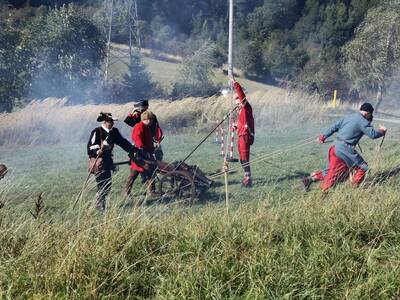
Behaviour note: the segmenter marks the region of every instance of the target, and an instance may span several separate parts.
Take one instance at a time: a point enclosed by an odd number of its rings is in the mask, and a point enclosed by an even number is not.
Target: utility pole
[[[136,49],[140,50],[141,46],[140,31],[137,0],[104,0],[104,9],[106,22],[106,26],[105,30],[107,42],[104,72],[103,85],[106,86],[113,80],[118,76],[110,74],[110,68],[118,63],[127,66],[129,66],[133,51]],[[112,47],[112,42],[113,38],[117,32],[116,30],[121,30],[122,28],[126,28],[129,35],[129,46],[121,45],[118,47]]]

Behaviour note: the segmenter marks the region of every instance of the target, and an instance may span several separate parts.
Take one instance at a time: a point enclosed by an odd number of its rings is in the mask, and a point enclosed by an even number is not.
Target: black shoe
[[[244,178],[242,181],[242,187],[249,188],[253,187],[252,186],[252,179],[250,178]]]
[[[306,176],[308,177],[304,177],[302,180],[304,187],[305,191],[309,191],[309,189],[313,181],[312,180],[310,176]]]

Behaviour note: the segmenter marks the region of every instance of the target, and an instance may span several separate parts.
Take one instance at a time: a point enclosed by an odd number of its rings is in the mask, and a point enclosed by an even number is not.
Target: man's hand
[[[318,140],[317,140],[319,144],[323,144],[325,142],[326,138],[325,139],[324,135],[320,134],[322,135],[319,135]]]
[[[136,160],[136,159],[138,156],[137,151],[133,151],[129,153],[128,156],[131,160]]]
[[[387,129],[384,125],[380,125],[378,130],[382,132],[384,134],[386,134],[387,130]]]
[[[97,156],[102,156],[103,155],[103,151],[101,149],[97,151]]]

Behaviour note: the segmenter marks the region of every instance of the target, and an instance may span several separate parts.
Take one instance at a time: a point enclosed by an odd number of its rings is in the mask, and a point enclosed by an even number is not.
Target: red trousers
[[[251,143],[250,138],[252,138],[247,135],[243,135],[238,137],[238,145],[239,159],[242,161],[249,161],[250,153],[250,147]]]
[[[329,150],[329,163],[327,172],[325,177],[322,171],[315,172],[312,176],[314,180],[322,181],[321,189],[325,191],[329,189],[337,183],[345,181],[348,177],[350,173],[352,173],[351,180],[352,186],[357,187],[365,179],[366,171],[358,167],[354,167],[350,170],[347,166],[343,160],[336,156],[335,148],[333,145]]]

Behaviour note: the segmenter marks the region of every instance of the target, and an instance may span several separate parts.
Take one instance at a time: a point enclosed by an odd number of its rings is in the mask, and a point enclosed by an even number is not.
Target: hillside
[[[154,55],[151,50],[143,50],[143,60],[154,81],[160,83],[164,88],[168,88],[177,77],[181,68],[181,64],[178,60],[179,58],[168,58],[168,55],[164,53],[162,56],[165,59],[160,59],[154,58]],[[110,66],[110,72],[112,77],[115,77],[120,80],[128,70],[129,59],[128,58],[128,47],[120,44],[112,44],[112,57],[123,57],[123,59],[118,59],[114,64]],[[283,91],[277,87],[258,82],[244,78],[239,79],[249,92],[263,91],[268,90],[274,90],[279,93]],[[214,69],[215,81],[222,86],[227,86],[228,82],[226,74],[224,74],[222,69]]]
[[[315,184],[307,194],[302,188],[301,179],[307,173],[326,166],[325,154],[331,144],[316,145],[316,135],[331,121],[324,117],[327,109],[318,99],[307,99],[302,94],[273,98],[268,94],[251,93],[257,119],[256,140],[251,152],[254,183],[253,189],[240,188],[241,168],[237,163],[231,163],[228,177],[230,198],[229,213],[226,212],[224,182],[219,144],[214,143],[214,135],[187,161],[200,167],[214,182],[212,186],[199,194],[192,206],[184,200],[147,197],[141,182],[135,182],[133,198],[127,200],[121,195],[129,170],[123,164],[113,176],[113,188],[105,215],[94,211],[95,183],[90,180],[77,207],[72,208],[86,176],[86,140],[99,110],[108,109],[122,118],[130,105],[86,106],[65,106],[61,100],[50,100],[34,104],[18,112],[2,116],[0,126],[0,140],[9,142],[0,146],[0,160],[10,168],[10,172],[0,183],[0,265],[0,296],[8,298],[126,298],[149,299],[215,298],[219,299],[304,297],[337,299],[350,298],[396,298],[400,291],[398,245],[400,234],[398,207],[399,181],[398,138],[399,125],[392,125],[383,147],[379,150],[379,141],[362,140],[363,154],[372,169],[360,189],[354,189],[347,182],[324,195]],[[214,120],[192,121],[203,113],[207,102],[215,111],[223,113],[224,99],[190,99],[174,102],[151,102],[163,125],[170,119],[186,120],[188,127],[167,131],[163,145],[166,162],[182,159],[205,135]],[[114,159],[118,162],[127,160],[126,153],[117,147]],[[127,126],[117,123],[124,133],[129,134]],[[31,126],[25,137],[27,121]]]
[[[400,299],[400,105],[400,0],[225,0],[0,0],[0,299],[233,299]],[[225,75],[228,58],[228,3],[233,3],[233,79]],[[139,100],[149,100],[149,108],[135,128],[123,121],[136,110]],[[232,86],[236,95],[225,90]],[[242,100],[233,110],[236,99]]]

